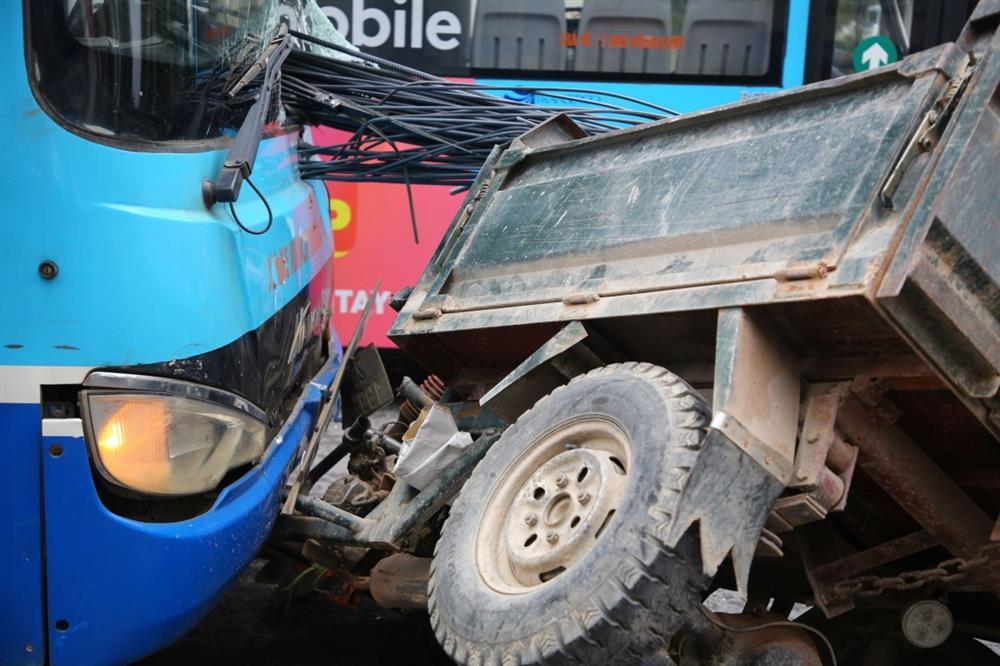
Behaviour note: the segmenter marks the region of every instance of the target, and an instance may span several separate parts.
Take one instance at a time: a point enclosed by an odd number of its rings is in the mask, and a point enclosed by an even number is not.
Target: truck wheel
[[[476,468],[452,508],[436,550],[429,583],[431,623],[442,646],[452,659],[463,664],[594,663],[651,663],[665,656],[664,648],[687,623],[698,621],[701,595],[709,581],[702,573],[696,532],[688,532],[673,549],[663,543],[683,487],[698,454],[710,418],[704,400],[682,380],[662,368],[644,363],[626,363],[603,367],[576,378],[540,400],[511,426]]]

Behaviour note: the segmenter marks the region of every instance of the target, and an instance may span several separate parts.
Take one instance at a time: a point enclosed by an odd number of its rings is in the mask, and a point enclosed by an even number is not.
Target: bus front
[[[270,0],[133,2],[129,0],[24,1],[0,9],[10,33],[0,46],[3,81],[2,269],[5,296],[0,301],[0,430],[5,462],[0,473],[0,558],[4,592],[0,601],[0,663],[106,664],[131,662],[167,644],[193,626],[261,547],[275,521],[287,477],[300,457],[339,362],[338,343],[329,323],[333,247],[327,208],[297,172],[299,128],[287,124],[277,103],[266,108],[252,175],[233,205],[206,205],[201,184],[218,179],[234,138],[266,81],[258,77],[233,96],[235,82],[264,57],[279,27],[279,7]]]

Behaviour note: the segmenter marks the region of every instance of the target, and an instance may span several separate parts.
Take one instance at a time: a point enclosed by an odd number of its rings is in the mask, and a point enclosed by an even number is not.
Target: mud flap
[[[739,592],[745,597],[750,568],[762,529],[784,485],[763,468],[718,430],[710,429],[703,443],[701,452],[687,479],[669,535],[668,545],[674,546],[694,523],[698,522],[703,572],[712,577],[730,553]]]
[[[742,308],[727,308],[719,311],[713,396],[713,418],[697,459],[688,476],[670,532],[669,545],[674,546],[695,522],[699,523],[703,569],[706,575],[714,575],[727,556],[731,554],[738,590],[745,595],[751,565],[763,527],[778,497],[792,478],[800,394],[800,379],[795,358],[780,331],[762,311],[752,312]]]

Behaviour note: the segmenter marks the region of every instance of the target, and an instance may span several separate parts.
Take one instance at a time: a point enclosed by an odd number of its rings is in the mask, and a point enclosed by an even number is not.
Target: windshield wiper
[[[238,200],[243,181],[251,175],[275,85],[280,78],[281,65],[292,49],[287,27],[283,24],[262,54],[227,93],[231,98],[263,73],[263,79],[255,101],[247,113],[229,150],[218,176],[214,182],[207,179],[203,182],[203,194],[207,207],[219,202],[231,203]]]

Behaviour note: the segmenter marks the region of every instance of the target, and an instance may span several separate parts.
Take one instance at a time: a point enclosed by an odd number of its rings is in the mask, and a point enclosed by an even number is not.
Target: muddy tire
[[[710,418],[704,400],[682,380],[662,368],[645,363],[626,363],[598,368],[543,397],[511,426],[477,467],[452,508],[436,550],[429,583],[431,621],[438,639],[450,657],[460,664],[653,663],[661,660],[671,639],[689,622],[698,621],[701,593],[709,582],[702,574],[696,534],[690,531],[673,549],[664,543],[681,491],[698,453]]]

